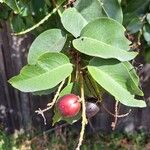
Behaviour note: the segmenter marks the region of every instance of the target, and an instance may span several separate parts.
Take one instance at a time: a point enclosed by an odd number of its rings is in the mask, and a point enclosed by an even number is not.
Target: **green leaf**
[[[126,28],[129,34],[133,34],[137,32],[142,28],[143,24],[139,17],[134,17],[129,23]]]
[[[57,106],[55,105],[54,111],[54,115],[52,120],[53,120],[52,126],[56,125],[54,124],[62,120],[62,117],[59,111],[58,110]]]
[[[34,14],[35,19],[38,21],[42,19],[46,16],[46,2],[45,4],[44,0],[32,0],[31,3],[31,7]]]
[[[73,46],[79,51],[83,53],[88,55],[93,56],[104,58],[115,58],[121,61],[127,61],[132,59],[138,54],[135,52],[130,52],[126,51],[129,49],[129,44],[130,42],[125,38],[124,34],[125,30],[123,26],[114,20],[107,18],[102,18],[98,19],[89,23],[89,24],[84,27],[81,33],[81,37],[77,39],[73,40]]]
[[[139,87],[139,79],[138,75],[137,75],[135,70],[134,67],[135,66],[133,66],[128,62],[123,62],[122,64],[125,68],[127,70],[128,78],[127,82],[127,86],[128,90],[132,93],[131,94],[135,95],[133,94],[137,95],[142,96],[144,95],[140,88]]]
[[[150,0],[143,0],[145,1],[141,0],[135,0],[137,1],[133,0],[128,0],[127,5],[125,8],[124,12],[127,13],[131,13],[137,15],[146,14],[144,13],[148,10],[146,10],[148,7],[148,3],[149,5]]]
[[[108,17],[112,18],[116,20],[121,23],[123,22],[123,15],[121,7],[119,2],[117,1],[119,0],[108,0],[110,1],[106,0],[102,0],[103,5],[102,6],[104,10]]]
[[[13,32],[20,32],[24,30],[25,30],[25,24],[23,20],[23,18],[18,15],[17,15],[12,18],[11,19],[11,23],[10,21],[11,25],[11,29],[12,27]]]
[[[1,8],[0,13],[0,20],[2,19],[6,19],[4,20],[8,19],[9,15],[10,8],[6,6],[5,7],[1,7],[0,10]]]
[[[28,59],[28,63],[31,64],[35,64],[38,58],[43,54],[47,52],[60,52],[62,49],[66,41],[66,35],[64,35],[64,33],[59,29],[52,29],[48,30],[40,34],[34,41],[31,46],[29,50]]]
[[[74,6],[80,14],[84,17],[87,22],[90,22],[100,17],[106,17],[106,15],[102,7],[102,2],[101,4],[100,0],[77,0],[74,4]]]
[[[16,0],[3,0],[2,2],[6,3],[10,8],[14,10],[14,13],[19,13],[20,12],[20,8],[19,8]]]
[[[150,0],[143,0],[145,1],[141,0],[135,0],[137,1],[133,0],[127,0],[126,5],[124,8],[124,14],[123,18],[124,18],[123,20],[125,25],[126,25],[135,17],[141,17],[148,12],[148,8]]]
[[[147,20],[150,25],[150,13],[148,13],[146,17]]]
[[[74,8],[69,8],[65,10],[61,18],[62,23],[65,29],[69,32],[75,37],[79,37],[81,32],[81,31],[85,25],[89,22],[94,20],[100,17],[102,17],[106,16],[103,10],[101,2],[98,0],[79,0],[74,3]]]
[[[88,65],[88,70],[93,78],[107,91],[115,97],[115,99],[119,100],[122,104],[133,107],[146,107],[146,103],[142,100],[136,100],[132,94],[134,89],[128,87],[130,86],[128,85],[133,84],[132,78],[124,65],[118,61],[113,59],[105,59],[95,58],[91,60],[89,66]],[[128,90],[132,89],[131,91]]]
[[[61,97],[67,94],[70,94],[72,91],[73,85],[74,83],[73,82],[69,84],[60,92],[59,97]]]
[[[80,33],[83,28],[87,23],[87,22],[79,12],[74,8],[70,8],[66,9],[62,15],[61,20],[63,25],[66,30],[76,37],[80,36]]]
[[[39,58],[36,64],[37,65],[28,65],[23,68],[18,76],[16,76],[10,79],[9,82],[14,87],[24,92],[32,92],[45,90],[50,89],[54,87],[71,74],[72,70],[72,65],[69,61],[69,60],[64,54],[60,53],[45,53]]]
[[[74,40],[73,43],[74,47],[81,52],[88,55],[93,56],[104,58],[115,58],[121,61],[125,61],[133,59],[137,54],[133,52],[128,52],[124,50],[114,47],[110,45],[108,45],[100,41],[90,38],[85,37],[81,37],[81,38]]]
[[[75,2],[74,6],[88,22],[92,21],[100,17],[105,17],[107,16],[112,18],[120,22],[121,23],[122,23],[123,17],[122,10],[120,4],[117,0],[100,0],[102,1],[98,0],[79,0]]]
[[[78,82],[72,82],[70,83],[60,92],[59,97],[64,96],[64,95],[72,93],[78,95],[80,94],[80,86]]]
[[[150,25],[149,24],[145,24],[143,28],[143,34],[144,38],[147,42],[148,45],[150,45]]]
[[[34,95],[38,95],[39,96],[51,94],[56,91],[56,90],[58,87],[59,86],[54,86],[56,87],[46,90],[38,91],[31,93]]]
[[[101,41],[107,44],[111,44],[113,46],[119,47],[121,49],[129,50],[129,44],[131,44],[131,43],[124,35],[124,33],[126,30],[121,24],[114,20],[110,18],[103,17],[95,20],[91,22],[82,30],[81,35],[81,36],[90,37],[94,39],[100,40]]]

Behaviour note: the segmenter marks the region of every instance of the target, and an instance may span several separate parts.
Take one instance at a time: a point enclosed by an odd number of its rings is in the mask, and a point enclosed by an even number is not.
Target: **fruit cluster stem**
[[[86,108],[85,104],[84,89],[83,80],[83,76],[82,72],[80,72],[80,76],[81,90],[81,95],[82,109],[82,124],[80,134],[79,140],[76,150],[80,150],[80,146],[82,145],[84,135],[85,129],[85,127],[88,122],[86,116]]]

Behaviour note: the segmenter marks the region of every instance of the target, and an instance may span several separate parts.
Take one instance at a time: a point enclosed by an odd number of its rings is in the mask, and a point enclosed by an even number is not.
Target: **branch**
[[[17,33],[12,33],[12,35],[22,35],[27,33],[35,29],[45,22],[46,21],[57,11],[58,11],[59,7],[62,5],[65,0],[63,0],[60,5],[53,9],[52,12],[51,12],[46,16],[39,22],[30,28],[29,28],[24,31]]]

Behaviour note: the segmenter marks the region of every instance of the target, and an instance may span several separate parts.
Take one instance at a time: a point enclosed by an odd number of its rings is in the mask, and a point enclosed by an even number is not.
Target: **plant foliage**
[[[139,79],[132,63],[132,60],[138,55],[139,47],[142,45],[143,51],[142,53],[145,57],[146,62],[150,62],[150,14],[149,12],[150,0],[135,0],[109,0],[78,0],[65,2],[62,0],[50,2],[46,0],[1,0],[2,10],[0,13],[0,20],[9,20],[12,28],[12,31],[19,35],[31,31],[33,34],[38,35],[30,47],[28,57],[28,64],[21,70],[20,74],[10,79],[9,82],[12,86],[24,92],[43,92],[54,91],[55,88],[58,87],[59,83],[65,80],[65,81],[62,91],[58,94],[63,95],[80,91],[80,86],[82,93],[78,92],[80,95],[82,100],[83,96],[88,97],[90,92],[86,92],[86,88],[95,88],[96,94],[94,92],[90,94],[100,100],[101,91],[110,93],[114,98],[114,99],[127,106],[132,107],[146,107],[146,104],[144,100],[138,100],[135,96],[137,95],[142,97],[143,93],[139,85]],[[55,107],[54,123],[62,119],[72,123],[80,118],[81,116],[70,120],[61,117],[57,112],[57,107]],[[84,95],[82,92],[82,82],[85,88]],[[85,79],[90,76],[89,81],[90,83]],[[132,46],[136,44],[136,49]],[[94,86],[89,86],[86,84],[91,84]],[[83,119],[84,114],[83,112],[82,114]],[[84,102],[82,104],[83,109]],[[141,41],[143,41],[143,46]]]

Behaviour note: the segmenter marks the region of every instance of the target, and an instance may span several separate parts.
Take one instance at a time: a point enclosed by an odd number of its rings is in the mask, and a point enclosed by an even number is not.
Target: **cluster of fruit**
[[[57,105],[57,106],[59,110],[59,111],[63,117],[74,117],[79,113],[81,108],[80,97],[74,94],[68,94],[66,95],[65,95],[59,98]],[[99,108],[96,103],[92,102],[86,102],[86,112],[87,118],[90,118],[94,116],[99,112]]]

